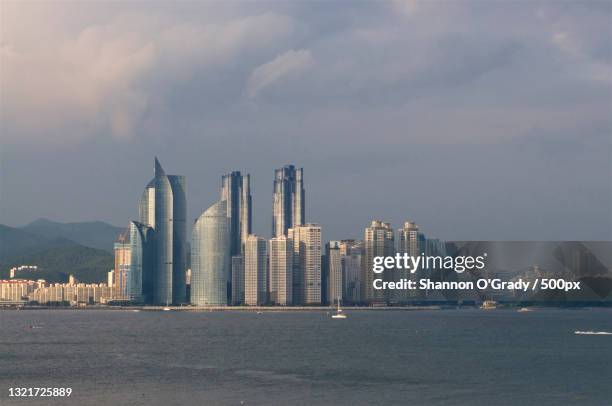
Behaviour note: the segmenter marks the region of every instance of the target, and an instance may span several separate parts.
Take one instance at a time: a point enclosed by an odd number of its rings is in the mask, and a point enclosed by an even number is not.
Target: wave
[[[574,334],[579,335],[612,335],[612,332],[600,331],[575,331]]]

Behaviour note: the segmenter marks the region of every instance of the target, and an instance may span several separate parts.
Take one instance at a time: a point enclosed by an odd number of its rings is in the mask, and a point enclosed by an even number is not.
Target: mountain
[[[39,271],[34,273],[30,272],[15,275],[16,278],[33,279],[44,279],[50,282],[66,282],[70,274],[74,275],[81,282],[89,283],[106,282],[107,272],[113,268],[114,264],[113,255],[103,250],[86,247],[76,244],[50,248],[29,254],[14,257],[0,263],[0,279],[8,279],[8,270],[15,265],[30,264],[38,265]]]
[[[33,251],[38,251],[50,248],[74,244],[74,242],[64,238],[49,238],[34,234],[15,228],[0,224],[0,261],[16,256],[26,254]]]
[[[113,252],[113,245],[119,234],[126,230],[100,221],[88,222],[62,223],[52,221],[47,219],[42,218],[20,228],[20,230],[49,239],[67,239],[84,246],[94,248],[105,250],[109,252]]]
[[[36,273],[26,272],[16,275],[17,278],[34,279],[45,279],[49,282],[63,282],[67,280],[68,275],[72,274],[79,280],[83,282],[105,282],[107,272],[114,267],[113,254],[104,250],[88,247],[62,237],[46,237],[19,229],[0,224],[0,279],[8,279],[10,267],[21,265],[36,265],[40,268]]]

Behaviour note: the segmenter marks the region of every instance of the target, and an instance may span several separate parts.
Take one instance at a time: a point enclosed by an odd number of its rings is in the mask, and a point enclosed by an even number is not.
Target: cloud
[[[0,53],[0,128],[3,138],[15,142],[22,140],[50,141],[59,146],[78,140],[113,136],[117,141],[146,137],[168,138],[170,134],[208,134],[240,123],[240,117],[253,117],[259,123],[261,133],[284,132],[288,124],[307,117],[312,126],[323,125],[366,139],[361,119],[367,117],[367,128],[385,130],[385,136],[404,134],[407,116],[419,131],[410,134],[411,138],[443,140],[496,139],[530,133],[527,122],[549,130],[557,128],[556,119],[571,111],[577,123],[603,120],[599,106],[611,104],[609,94],[600,88],[610,84],[612,53],[607,22],[611,12],[609,6],[594,7],[545,3],[536,5],[500,3],[477,8],[473,2],[441,3],[410,1],[359,3],[351,7],[303,3],[232,3],[221,6],[204,3],[160,4],[146,8],[138,4],[99,3],[92,5],[69,3],[58,5],[11,3],[2,14]],[[507,122],[516,122],[519,132],[507,124],[492,132],[489,125],[474,126],[474,116],[496,115],[503,110]],[[430,116],[451,119],[458,130],[448,135]],[[309,133],[323,134],[329,130],[319,127]],[[456,102],[464,114],[457,115]],[[585,104],[576,107],[577,97]]]
[[[53,34],[46,38],[44,47],[39,46],[40,37],[21,42],[19,27],[5,27],[0,48],[1,71],[0,92],[2,99],[1,120],[4,134],[7,138],[44,139],[53,134],[63,133],[62,138],[71,139],[107,134],[119,138],[130,137],[145,125],[149,115],[163,107],[164,101],[159,98],[168,89],[193,79],[202,72],[232,63],[250,52],[263,52],[279,43],[291,32],[293,23],[289,17],[268,12],[212,23],[194,23],[152,15],[117,15],[105,22],[88,25],[70,33],[63,32],[60,24],[45,28]]]
[[[315,63],[310,50],[290,50],[276,57],[270,61],[255,68],[248,81],[247,88],[248,97],[254,98],[265,89],[290,78],[295,77],[311,68]]]

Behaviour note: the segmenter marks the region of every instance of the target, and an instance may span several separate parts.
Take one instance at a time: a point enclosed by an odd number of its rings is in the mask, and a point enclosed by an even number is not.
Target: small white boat
[[[523,307],[517,310],[517,311],[521,313],[528,312],[532,312],[533,310],[529,308]]]
[[[165,307],[161,310],[166,311],[170,311],[171,309],[169,307]]]
[[[496,302],[492,300],[485,300],[481,306],[480,305],[480,309],[489,310],[496,309],[497,307],[497,302]]]
[[[347,317],[347,316],[343,311],[340,306],[340,298],[338,298],[338,305],[336,313],[331,316],[334,319],[346,319]]]

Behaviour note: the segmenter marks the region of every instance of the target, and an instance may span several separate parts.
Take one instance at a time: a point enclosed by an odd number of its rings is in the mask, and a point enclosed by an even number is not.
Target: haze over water
[[[150,405],[190,405],[333,404],[338,405],[385,404],[472,405],[605,405],[611,401],[612,336],[574,335],[575,330],[612,331],[612,309],[576,310],[547,309],[524,314],[509,310],[485,311],[468,309],[436,311],[353,311],[347,320],[332,320],[323,312],[268,312],[261,314],[246,312],[160,312],[45,310],[0,312],[0,387],[3,405],[94,405],[111,404]],[[8,398],[8,387],[73,387],[71,398]]]

